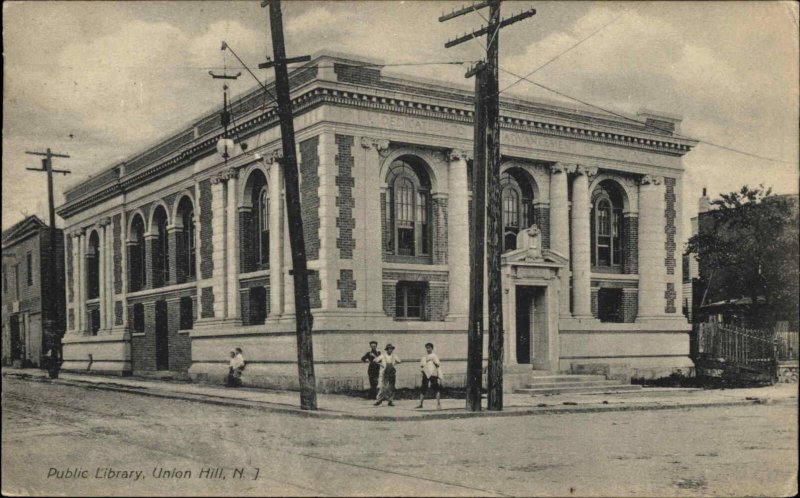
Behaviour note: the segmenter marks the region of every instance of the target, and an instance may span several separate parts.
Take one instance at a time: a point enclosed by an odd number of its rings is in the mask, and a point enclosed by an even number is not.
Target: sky
[[[685,222],[697,212],[697,198],[704,186],[712,197],[747,185],[771,185],[777,193],[798,193],[798,5],[793,2],[503,2],[503,17],[534,7],[536,16],[503,29],[500,40],[501,89],[513,84],[504,94],[576,105],[572,101],[510,75],[524,75],[553,60],[529,79],[566,95],[632,117],[642,109],[682,116],[681,134],[703,141],[685,157],[683,213]],[[4,2],[3,7],[4,70],[2,160],[2,229],[30,214],[47,215],[46,177],[24,168],[41,166],[40,160],[24,151],[50,149],[72,156],[54,161],[55,167],[72,170],[71,176],[55,176],[56,206],[63,202],[62,191],[167,136],[221,103],[220,83],[209,78],[208,69],[242,71],[237,61],[219,49],[224,39],[262,79],[272,75],[254,68],[272,52],[267,12],[258,1],[216,2],[62,2]],[[283,1],[287,54],[302,55],[325,49],[377,58],[388,64],[479,60],[485,52],[477,39],[446,50],[444,42],[486,23],[477,12],[440,24],[437,17],[465,3],[437,1],[320,2]],[[394,66],[383,71],[434,79],[464,86],[467,63]],[[234,93],[243,93],[257,84],[246,74],[231,85]],[[708,143],[747,152],[738,153]]]

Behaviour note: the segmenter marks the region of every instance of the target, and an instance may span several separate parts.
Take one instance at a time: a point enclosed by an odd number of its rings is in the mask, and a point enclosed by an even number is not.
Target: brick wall
[[[677,295],[675,290],[675,286],[674,282],[666,282],[665,299],[666,300],[665,311],[667,313],[676,313],[677,311],[675,302]]]
[[[634,274],[638,273],[638,216],[627,216],[624,218],[623,241],[623,271],[627,274]]]
[[[623,289],[623,311],[624,323],[634,323],[638,313],[638,291],[631,289]]]
[[[122,265],[122,252],[124,245],[122,238],[121,215],[118,214],[113,216],[113,229],[112,234],[113,244],[113,279],[114,293],[118,294],[122,293],[122,275],[123,270]]]
[[[335,159],[337,168],[337,174],[335,181],[338,188],[338,195],[336,199],[339,215],[336,220],[336,224],[339,230],[339,236],[336,243],[339,250],[341,259],[352,259],[356,242],[353,236],[353,231],[355,227],[355,220],[352,214],[355,207],[355,201],[352,191],[355,186],[352,174],[353,163],[352,148],[354,140],[352,136],[337,135],[334,137],[337,145],[337,154]]]
[[[201,318],[214,318],[214,296],[212,287],[205,287],[201,289],[201,297],[200,301],[201,315],[200,313]]]
[[[318,193],[319,185],[319,178],[318,174],[319,164],[318,145],[320,137],[314,137],[300,143],[301,161],[299,166],[302,182],[300,186],[302,218],[307,260],[318,260],[320,244],[319,233],[320,223],[319,212],[320,202]]]
[[[599,314],[598,311],[598,296],[600,288],[609,288],[622,289],[621,313],[622,317],[622,323],[633,323],[636,318],[638,310],[638,284],[634,282],[604,281],[598,280],[592,280],[591,285],[591,312],[593,317],[597,318]]]
[[[380,69],[368,68],[337,63],[334,63],[334,71],[337,76],[338,81],[362,85],[379,85],[381,77]]]
[[[320,295],[321,291],[321,283],[320,276],[318,271],[313,271],[308,273],[309,296],[310,306],[313,309],[317,308],[321,308],[321,299]]]
[[[212,237],[212,222],[211,199],[211,184],[209,178],[199,183],[200,196],[199,203],[200,211],[199,215],[200,233],[200,245],[198,255],[200,259],[200,279],[207,279],[212,277],[213,269],[212,250],[213,252]]]
[[[169,367],[170,371],[186,372],[191,365],[191,345],[189,335],[185,333],[180,333],[180,299],[172,299],[167,302]]]
[[[67,279],[67,284],[66,289],[68,302],[71,303],[74,301],[74,295],[73,254],[73,241],[72,237],[67,238],[65,259]],[[74,327],[70,325],[70,329],[74,329]]]
[[[432,260],[433,264],[446,264],[448,257],[448,198],[442,198],[434,197],[431,202],[432,228],[431,232],[432,242]]]
[[[542,248],[550,248],[550,234],[549,215],[550,209],[546,206],[538,206],[533,208],[535,222],[539,228],[541,232]]]
[[[675,256],[676,248],[676,243],[675,239],[676,231],[675,220],[676,216],[675,201],[676,201],[675,188],[676,180],[673,178],[665,178],[665,231],[666,237],[665,246],[666,254],[665,263],[667,275],[674,275],[676,260]]]
[[[380,197],[382,245],[383,262],[388,261],[388,255],[393,252],[390,245],[391,235],[390,231],[391,229],[390,223],[388,219],[389,213],[387,202],[388,193],[384,192],[381,192]]]
[[[131,337],[131,350],[132,370],[137,371],[153,371],[156,369],[155,356],[155,301],[143,303],[144,313],[145,335],[137,335]],[[129,307],[129,316],[132,322],[133,312],[133,306]]]
[[[353,270],[347,269],[340,269],[340,277],[337,281],[337,288],[340,292],[340,298],[337,303],[338,308],[357,308],[357,303],[354,297],[354,292],[357,287],[357,285],[353,277]]]
[[[240,208],[239,213],[239,234],[240,256],[240,271],[244,273],[256,271],[257,267],[256,262],[257,256],[255,253],[256,248],[254,247],[252,234],[254,233],[253,220],[253,212],[251,208]]]
[[[114,301],[114,326],[123,326],[123,301]]]

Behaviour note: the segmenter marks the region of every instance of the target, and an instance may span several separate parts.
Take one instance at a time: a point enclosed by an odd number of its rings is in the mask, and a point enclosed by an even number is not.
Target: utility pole
[[[487,73],[484,62],[479,62],[467,73],[466,78],[475,75],[475,89],[474,134],[472,174],[473,209],[471,214],[472,234],[470,253],[470,298],[468,336],[466,409],[470,411],[480,411],[483,365],[483,328],[485,213],[486,151],[486,119],[484,98]]]
[[[55,212],[53,186],[53,173],[70,174],[70,170],[53,170],[52,165],[52,157],[71,158],[65,154],[53,153],[49,147],[45,152],[26,151],[26,154],[44,156],[42,160],[42,168],[25,168],[31,171],[43,172],[47,173],[47,178],[49,217],[49,255],[46,272],[51,276],[53,285],[47,285],[42,287],[43,301],[50,304],[47,312],[43,314],[43,323],[47,345],[50,350],[50,358],[48,372],[51,378],[57,378],[59,373],[61,357],[61,331],[55,331],[55,325],[57,313],[53,307],[58,306],[64,306],[63,296],[65,291],[63,277],[57,274],[57,266],[56,262],[59,256],[57,249],[57,232],[55,218]]]
[[[305,410],[317,410],[317,405],[313,355],[312,332],[312,320],[308,287],[308,272],[301,211],[293,119],[287,64],[308,61],[310,56],[286,58],[280,0],[270,0],[261,2],[262,7],[269,6],[269,11],[273,50],[273,60],[258,65],[260,69],[275,67],[275,81],[282,142],[287,212],[293,267],[299,381],[301,398],[301,408]]]
[[[536,14],[535,8],[527,10],[500,21],[500,0],[486,0],[460,9],[438,18],[442,22],[489,6],[488,25],[444,44],[448,48],[487,34],[487,52],[485,72],[485,82],[482,95],[475,99],[484,101],[486,128],[482,134],[487,162],[488,176],[486,180],[487,194],[486,234],[488,279],[489,347],[487,386],[488,395],[487,409],[499,411],[503,409],[503,343],[502,290],[500,269],[502,248],[502,231],[500,177],[499,71],[499,33],[502,28]],[[468,346],[468,408],[474,410],[473,403],[469,400],[471,385],[469,372],[470,359]],[[473,178],[473,197],[482,187],[477,184],[478,178]],[[470,332],[469,341],[470,347],[475,337]],[[476,241],[481,237],[474,226]],[[480,106],[476,106],[476,128],[478,127],[477,112]],[[472,323],[472,291],[471,298],[470,318]],[[475,143],[475,162],[479,145]],[[479,136],[480,130],[476,130],[475,137]],[[474,267],[470,270],[474,273],[478,270]],[[473,222],[479,220],[473,215]],[[470,323],[470,329],[477,324]],[[476,283],[473,275],[471,283]]]

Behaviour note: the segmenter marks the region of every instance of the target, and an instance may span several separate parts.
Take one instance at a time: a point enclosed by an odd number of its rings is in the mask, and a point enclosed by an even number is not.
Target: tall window
[[[623,296],[622,289],[614,288],[601,288],[598,292],[598,319],[602,322],[613,322],[618,323],[623,322],[622,305]]]
[[[389,221],[391,225],[390,234],[390,248],[395,254],[407,256],[429,255],[431,251],[430,218],[430,189],[427,175],[419,168],[414,168],[405,161],[398,160],[393,163],[389,178],[388,205]]]
[[[533,189],[529,174],[518,168],[512,168],[501,176],[501,201],[503,232],[503,252],[516,249],[516,238],[520,230],[528,228],[533,223],[532,216],[532,207]]]
[[[128,245],[128,250],[129,256],[128,260],[129,272],[129,288],[131,292],[135,292],[144,288],[146,281],[146,267],[145,263],[146,253],[144,234],[144,222],[141,216],[136,214],[131,222],[131,226]]]
[[[95,299],[99,297],[99,255],[100,245],[98,232],[94,231],[90,234],[88,251],[86,257],[87,292],[87,299]]]
[[[269,246],[270,242],[269,217],[269,198],[267,185],[265,185],[260,190],[255,208],[255,212],[258,218],[255,220],[256,238],[258,245],[258,262],[262,265],[267,265],[269,262]]]
[[[193,314],[193,300],[191,296],[181,297],[179,303],[180,317],[179,330],[189,330],[193,328],[194,317]]]
[[[420,320],[424,318],[424,306],[426,295],[427,282],[398,282],[396,289],[396,310],[395,317],[402,319],[415,319]]]
[[[2,274],[3,284],[2,282],[3,288],[3,292],[6,293],[8,289],[7,267],[5,263],[3,263],[2,268]]]
[[[194,214],[194,210],[190,197],[182,197],[178,207],[178,212],[181,224],[180,239],[180,244],[175,249],[177,252],[177,265],[181,271],[176,275],[179,283],[186,280],[190,280],[196,278],[196,240]]]
[[[141,333],[145,331],[145,324],[144,305],[141,303],[136,303],[133,307],[133,332]]]
[[[156,208],[152,223],[155,225],[156,240],[154,242],[152,252],[153,276],[153,286],[158,287],[166,285],[169,280],[169,244],[167,226],[168,222],[166,212],[162,205]]]
[[[601,193],[594,202],[592,223],[594,232],[593,241],[594,249],[593,256],[595,266],[608,267],[622,265],[622,207],[613,203],[611,198],[605,193]]]

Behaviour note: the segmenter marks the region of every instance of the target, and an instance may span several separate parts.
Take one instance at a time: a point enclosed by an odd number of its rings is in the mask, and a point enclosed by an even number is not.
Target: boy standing
[[[441,374],[440,365],[440,361],[438,357],[433,351],[434,347],[432,343],[425,344],[426,351],[426,355],[421,358],[420,365],[422,372],[422,387],[419,404],[416,408],[423,408],[423,404],[426,391],[430,388],[435,392],[437,403],[437,408],[441,408],[440,398],[441,394],[441,385],[440,380]]]

